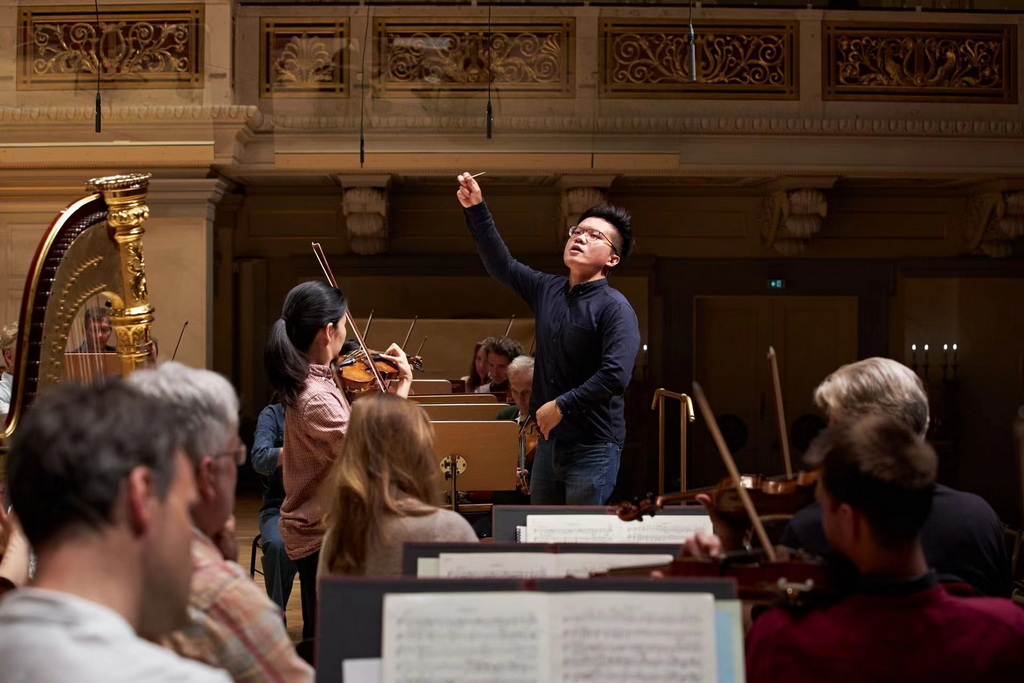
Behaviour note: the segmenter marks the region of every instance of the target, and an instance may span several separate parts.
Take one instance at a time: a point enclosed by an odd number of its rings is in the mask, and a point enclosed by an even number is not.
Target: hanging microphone
[[[96,24],[96,41],[94,45],[94,49],[96,60],[96,85],[94,119],[94,129],[97,134],[101,133],[102,129],[102,108],[100,91],[101,75],[101,60],[99,52],[99,48],[102,37],[101,35],[102,31],[98,4],[98,0],[94,0],[94,5]]]
[[[691,82],[696,83],[697,79],[696,53],[695,40],[695,31],[692,22],[688,25],[688,54],[689,60],[688,73],[688,77]]]
[[[360,136],[360,167],[363,167],[365,160],[365,138],[361,131]]]
[[[493,111],[492,104],[489,99],[487,103],[486,118],[486,135],[487,139],[492,139],[493,133]]]

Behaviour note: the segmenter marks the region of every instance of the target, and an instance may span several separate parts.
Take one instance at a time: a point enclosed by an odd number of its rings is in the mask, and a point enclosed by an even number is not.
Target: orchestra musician
[[[569,270],[568,277],[540,273],[515,260],[499,235],[477,181],[466,172],[458,177],[459,187],[457,193],[479,253],[489,273],[524,299],[533,310],[537,323],[536,369],[530,408],[544,437],[539,443],[531,480],[531,503],[587,505],[606,503],[615,485],[625,433],[624,395],[641,341],[636,314],[622,294],[608,286],[608,274],[633,252],[633,239],[629,215],[621,208],[604,204],[583,212],[579,224],[570,230],[563,251],[563,261]]]
[[[465,382],[465,393],[475,393],[481,385],[489,382],[487,359],[487,353],[484,347],[485,340],[476,343],[474,347],[473,362],[470,368],[470,373],[460,379]]]
[[[806,457],[821,472],[816,493],[824,534],[832,548],[852,562],[859,574],[854,590],[838,603],[799,614],[780,607],[767,611],[754,622],[747,646],[747,679],[753,683],[765,681],[854,683],[882,680],[943,682],[1016,680],[1024,668],[1024,610],[1005,598],[952,597],[939,583],[936,571],[930,570],[920,538],[933,503],[937,461],[934,450],[903,423],[887,416],[874,415],[831,425],[812,445]]]
[[[14,363],[16,352],[16,345],[18,333],[18,322],[12,322],[0,328],[0,358],[3,362],[3,370],[0,376],[0,426],[9,412],[12,394],[15,368]]]
[[[402,549],[405,542],[474,542],[478,538],[466,520],[457,513],[437,507],[444,486],[434,453],[433,428],[425,411],[416,404],[388,394],[370,394],[353,405],[347,434],[341,451],[331,468],[322,492],[325,503],[327,530],[319,557],[319,576],[337,575],[400,576],[402,572]]]
[[[72,351],[72,353],[112,353],[116,352],[116,347],[109,344],[109,338],[112,330],[107,307],[103,306],[93,306],[86,309],[84,313],[85,337],[81,344]]]
[[[286,497],[280,508],[279,528],[288,556],[296,564],[300,580],[304,639],[312,638],[315,630],[316,600],[316,574],[324,533],[323,508],[316,494],[342,447],[349,424],[351,405],[337,384],[330,363],[336,359],[345,341],[347,301],[340,290],[320,281],[310,281],[294,287],[286,297],[281,316],[271,327],[264,356],[267,375],[286,405],[284,439],[280,460]],[[398,368],[399,379],[394,385],[397,396],[407,397],[412,383],[412,372],[405,354],[397,344],[392,344],[382,356]]]
[[[1011,587],[1011,569],[1001,522],[993,509],[979,496],[936,483],[933,503],[923,528],[921,541],[927,561],[944,583],[965,583],[980,595],[1009,596]],[[900,422],[923,440],[929,423],[929,406],[923,383],[916,373],[894,360],[876,357],[845,365],[829,375],[814,392],[815,403],[827,414],[830,425],[872,415],[888,415]],[[832,557],[831,549],[822,524],[823,510],[820,504],[814,503],[794,514],[780,540],[782,545],[803,550],[814,555]],[[726,533],[722,536],[694,538],[687,551],[699,556],[716,554],[736,547],[736,540]],[[709,497],[701,495],[697,498],[708,506]],[[834,557],[834,562],[845,563],[843,557]],[[716,531],[726,531],[723,526],[716,525]]]

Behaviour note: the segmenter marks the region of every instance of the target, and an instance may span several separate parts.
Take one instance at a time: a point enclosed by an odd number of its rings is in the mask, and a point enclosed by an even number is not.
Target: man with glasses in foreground
[[[179,430],[179,438],[193,467],[199,500],[192,509],[193,535],[191,547],[193,574],[189,599],[187,625],[164,639],[163,644],[179,654],[228,671],[236,683],[244,681],[313,681],[313,670],[300,659],[285,630],[282,612],[237,563],[234,515],[237,468],[246,463],[247,451],[238,434],[239,401],[233,387],[222,375],[206,370],[189,368],[179,363],[167,362],[154,369],[136,371],[127,381],[145,394],[162,401]]]
[[[539,273],[514,259],[499,235],[476,180],[466,173],[460,175],[457,195],[484,264],[490,274],[528,302],[536,318],[536,361],[530,409],[544,437],[539,442],[531,476],[531,504],[597,505],[606,503],[615,485],[625,433],[623,394],[631,376],[640,341],[637,317],[625,297],[607,284],[608,273],[630,255],[634,247],[629,214],[620,207],[601,205],[589,208],[569,231],[562,255],[569,277]]]

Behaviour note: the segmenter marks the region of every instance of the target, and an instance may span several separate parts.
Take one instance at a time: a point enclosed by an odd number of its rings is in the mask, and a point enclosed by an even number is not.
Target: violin
[[[366,352],[361,348],[355,350],[344,356],[340,355],[334,364],[335,370],[339,377],[344,391],[349,394],[360,394],[377,389],[376,377],[380,377],[385,383],[398,378],[398,369],[394,362],[386,358],[379,352],[372,351]],[[422,358],[418,355],[407,358],[411,367],[415,370],[422,372],[423,368]]]
[[[801,471],[790,477],[769,477],[746,474],[740,475],[740,482],[761,516],[791,516],[814,501],[814,490],[818,477],[818,471]],[[732,527],[745,530],[751,523],[750,518],[731,477],[722,479],[714,488],[688,491],[657,496],[653,494],[620,503],[617,509],[618,517],[627,521],[653,515],[667,504],[692,502],[698,494],[707,494],[711,499],[710,507]]]
[[[846,581],[839,571],[819,557],[783,548],[785,556],[769,561],[763,551],[745,551],[727,554],[721,558],[707,559],[679,558],[667,564],[615,569],[606,572],[601,576],[649,575],[651,571],[659,571],[667,577],[702,578],[731,578],[737,581],[738,597],[743,600],[761,603],[783,604],[788,607],[801,608],[817,606],[836,597]]]
[[[523,494],[530,495],[529,483],[527,479],[528,473],[527,467],[534,459],[541,434],[540,429],[532,415],[522,425],[519,432],[517,475],[518,480],[517,487]]]

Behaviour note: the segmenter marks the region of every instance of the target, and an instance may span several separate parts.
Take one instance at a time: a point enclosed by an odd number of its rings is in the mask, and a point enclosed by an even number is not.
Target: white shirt
[[[13,386],[13,375],[5,371],[0,376],[0,416],[9,413],[11,399]]]
[[[99,604],[62,592],[32,588],[10,591],[0,602],[0,674],[7,683],[54,683],[72,680],[81,683],[164,682],[229,683],[231,679],[225,672],[182,658],[163,648],[140,638],[122,616]]]

